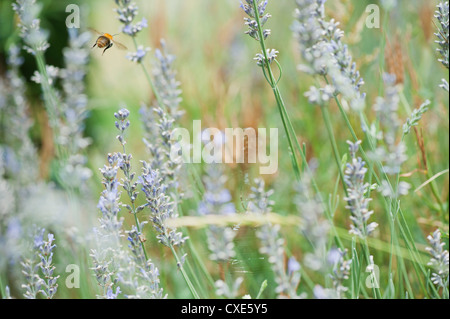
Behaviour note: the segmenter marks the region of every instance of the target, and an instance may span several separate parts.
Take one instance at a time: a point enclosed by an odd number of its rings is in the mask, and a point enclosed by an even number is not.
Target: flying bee
[[[127,48],[126,46],[114,40],[113,37],[117,35],[118,34],[112,35],[108,33],[102,33],[94,29],[90,29],[95,33],[99,34],[99,36],[96,41],[92,48],[96,46],[99,48],[104,48],[102,55],[104,54],[106,50],[110,48],[115,44],[118,48],[122,50],[126,50]]]

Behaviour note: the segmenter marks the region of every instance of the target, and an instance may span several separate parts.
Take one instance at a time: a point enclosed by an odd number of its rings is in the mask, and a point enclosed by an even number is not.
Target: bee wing
[[[125,50],[127,50],[127,47],[119,42],[118,42],[114,40],[112,40],[115,45],[116,45],[118,49]]]
[[[100,35],[103,35],[105,33],[100,32],[95,29],[89,27],[88,29],[91,31]]]

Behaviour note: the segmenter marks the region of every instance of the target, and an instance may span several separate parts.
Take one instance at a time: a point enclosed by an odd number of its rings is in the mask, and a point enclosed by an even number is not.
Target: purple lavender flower
[[[59,275],[55,277],[54,274],[55,267],[53,264],[53,251],[56,246],[53,242],[55,239],[54,234],[48,233],[47,240],[44,240],[45,229],[40,229],[35,232],[33,243],[33,255],[29,258],[25,258],[21,263],[23,268],[22,273],[24,274],[26,283],[21,286],[26,290],[24,297],[28,299],[35,299],[39,293],[48,299],[52,299],[56,293],[58,285],[57,282]],[[39,273],[39,269],[42,276]]]
[[[118,296],[121,292],[120,287],[118,287],[116,288],[116,292],[114,292],[112,287],[108,287],[106,294],[106,299],[117,299]]]
[[[150,219],[157,233],[157,237],[160,243],[168,247],[179,246],[183,244],[187,239],[181,232],[177,232],[175,228],[169,227],[166,222],[168,218],[176,218],[177,216],[173,203],[170,197],[166,195],[167,186],[164,184],[162,179],[158,170],[153,170],[147,162],[143,161],[143,170],[142,174],[138,179],[138,183],[142,185],[142,190],[146,198],[146,203],[137,208],[137,211],[141,211],[145,208],[150,208]]]
[[[267,0],[245,0],[246,4],[241,2],[240,6],[249,17],[244,18],[245,22],[249,29],[246,33],[253,38],[258,41],[260,41],[260,36],[258,30],[258,23],[256,19],[258,14],[259,25],[260,23],[261,29],[272,15],[265,13],[268,2]],[[263,29],[263,35],[264,41],[271,33],[270,29]],[[254,7],[254,1],[256,1],[257,12],[255,12]]]
[[[139,229],[137,226],[133,225],[131,230],[126,232],[128,236],[129,245],[128,246],[132,253],[128,267],[120,271],[119,276],[119,282],[135,293],[126,295],[127,298],[155,298],[159,299],[164,298],[163,293],[163,289],[159,287],[159,269],[149,260],[147,260],[142,243],[144,241],[143,237],[142,230],[147,222],[139,223]]]
[[[303,58],[306,63],[299,65],[299,69],[313,75],[329,76],[334,89],[332,94],[342,94],[342,96],[355,111],[361,111],[364,106],[364,101],[365,95],[360,92],[360,88],[364,83],[358,71],[347,46],[342,43],[343,31],[338,28],[339,23],[332,19],[328,22],[325,18],[324,7],[325,1],[321,0],[296,0],[297,6],[295,13],[295,19],[292,29],[297,40]],[[311,92],[309,96],[314,98],[309,102],[321,104],[324,100],[319,98]]]
[[[356,157],[356,153],[358,150],[361,140],[354,143],[347,141],[349,145],[349,151],[351,158],[351,162],[346,165],[344,180],[347,186],[348,196],[343,199],[347,202],[346,208],[350,210],[351,214],[350,218],[352,222],[350,233],[354,234],[362,238],[365,238],[371,234],[379,224],[373,222],[369,224],[368,221],[373,212],[369,210],[368,206],[371,199],[366,197],[369,189],[370,185],[364,181],[367,170],[365,163],[360,157]]]
[[[148,26],[147,19],[143,17],[142,20],[134,24],[133,25],[133,21],[138,13],[138,7],[135,3],[130,0],[115,0],[117,6],[119,7],[114,10],[117,12],[119,21],[124,24],[123,29],[122,27],[122,32],[133,37],[134,37],[141,31]]]
[[[127,54],[126,58],[133,62],[139,63],[143,60],[147,53],[148,52],[150,51],[150,48],[146,47],[145,49],[143,45],[139,46],[138,45],[137,51],[132,53]]]
[[[275,277],[275,281],[277,285],[275,291],[280,297],[286,295],[291,298],[300,298],[296,291],[301,279],[301,267],[295,257],[291,256],[287,264],[285,262],[284,239],[280,233],[280,226],[268,223],[261,226],[258,230],[256,234],[260,242],[260,252],[268,256],[268,261],[271,265]],[[247,210],[250,212],[263,215],[271,213],[274,202],[269,198],[273,194],[273,190],[265,191],[265,182],[261,179],[255,179],[254,186],[252,186]]]
[[[198,207],[198,213],[205,216],[210,215],[226,215],[235,214],[236,210],[234,205],[231,201],[231,195],[225,187],[227,179],[226,175],[223,173],[223,169],[218,165],[211,164],[207,169],[206,173],[203,179],[205,186],[205,192],[203,198]],[[208,247],[211,253],[210,255],[210,259],[218,262],[226,262],[235,256],[234,245],[233,241],[236,233],[231,227],[220,227],[213,225],[207,229],[207,237]]]
[[[434,16],[438,21],[439,23],[437,32],[435,34],[438,40],[434,41],[440,46],[437,50],[441,57],[437,60],[440,62],[449,70],[449,35],[450,37],[449,28],[449,1],[441,1],[436,7],[437,9]]]
[[[441,233],[439,229],[436,229],[432,234],[427,237],[427,239],[430,244],[431,245],[425,249],[430,253],[431,257],[430,261],[428,264],[434,271],[431,278],[432,282],[437,286],[446,289],[449,283],[449,251],[444,249],[445,243],[441,241]]]
[[[12,6],[14,10],[20,18],[19,26],[21,30],[21,37],[23,38],[26,45],[25,48],[28,52],[34,55],[38,52],[46,51],[49,46],[48,40],[49,34],[47,30],[41,30],[40,25],[39,14],[42,8],[41,4],[37,4],[35,0],[17,0]]]
[[[406,152],[407,148],[403,140],[397,139],[401,129],[401,123],[398,116],[398,110],[400,101],[399,86],[395,84],[395,75],[385,74],[384,73],[383,78],[385,86],[385,97],[378,97],[374,106],[374,110],[376,111],[381,128],[383,145],[381,144],[372,152],[368,155],[374,160],[382,163],[384,172],[389,175],[395,175],[400,173],[402,164],[408,159]],[[392,193],[388,195],[395,198],[399,193],[396,194]],[[382,188],[382,190],[386,192],[386,188]]]
[[[53,275],[55,268],[52,263],[53,259],[53,249],[57,246],[53,242],[55,238],[53,234],[49,233],[48,236],[48,240],[41,243],[39,247],[40,252],[39,256],[41,261],[40,267],[44,278],[42,284],[42,294],[48,299],[52,299],[56,293],[58,285],[57,282],[59,275],[55,277]]]

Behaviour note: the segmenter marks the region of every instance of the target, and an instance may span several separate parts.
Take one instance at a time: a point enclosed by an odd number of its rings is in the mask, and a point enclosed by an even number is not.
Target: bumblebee
[[[102,55],[104,54],[106,50],[110,48],[115,44],[118,48],[122,50],[126,50],[128,48],[127,47],[119,42],[116,41],[112,38],[116,35],[112,35],[108,33],[102,33],[96,30],[92,29],[91,30],[93,31],[98,34],[99,34],[99,36],[96,41],[92,48],[96,46],[101,49],[104,48]]]

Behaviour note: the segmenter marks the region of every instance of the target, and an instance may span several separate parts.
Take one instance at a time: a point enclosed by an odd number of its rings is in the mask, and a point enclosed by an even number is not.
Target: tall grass
[[[3,298],[350,298],[448,298],[449,273],[448,268],[448,116],[448,63],[448,2],[423,3],[435,16],[412,11],[406,2],[394,7],[381,6],[381,28],[370,29],[366,24],[366,1],[340,3],[322,0],[215,2],[196,0],[191,2],[161,1],[157,4],[126,0],[91,4],[91,23],[118,29],[120,34],[113,38],[128,46],[128,53],[113,48],[100,57],[92,46],[96,38],[89,36],[84,10],[81,30],[69,29],[60,66],[51,60],[52,39],[41,0],[17,0],[9,10],[16,17],[10,21],[17,31],[6,48],[5,73],[0,74],[0,293]],[[280,128],[278,172],[273,175],[259,175],[257,163],[193,164],[174,159],[170,153],[177,144],[170,136],[178,128],[189,128],[195,119],[202,119],[204,127],[273,127]],[[408,43],[400,41],[397,30],[407,30]],[[241,152],[250,152],[247,143]],[[260,51],[252,62],[253,51]],[[32,89],[40,92],[33,98]]]

